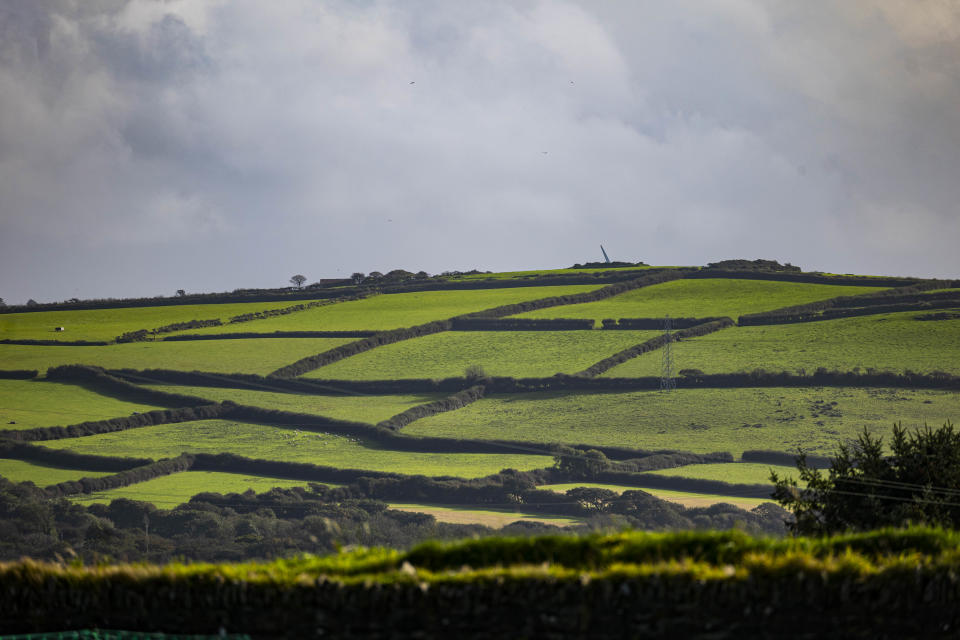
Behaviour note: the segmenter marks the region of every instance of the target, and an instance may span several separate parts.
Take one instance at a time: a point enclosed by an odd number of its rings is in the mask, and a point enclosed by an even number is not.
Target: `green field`
[[[296,338],[292,339],[239,339],[172,342],[142,342],[103,346],[46,346],[0,345],[0,361],[6,369],[36,369],[42,372],[51,367],[67,364],[87,364],[110,368],[132,368],[137,369],[160,368],[190,371],[194,370],[225,373],[252,373],[265,375],[280,367],[351,341],[350,338]]]
[[[913,319],[922,312],[902,312],[894,314],[873,315],[793,324],[735,327],[697,338],[682,341],[673,346],[674,366],[676,370],[699,369],[707,373],[738,372],[762,368],[772,371],[813,372],[819,367],[846,371],[871,368],[901,372],[908,369],[917,372],[943,371],[960,375],[960,319],[937,321],[918,321]],[[630,377],[660,375],[661,359],[659,352],[651,352],[606,371],[604,377]]]
[[[179,322],[216,319],[227,322],[230,317],[246,313],[286,307],[298,304],[302,301],[180,305],[84,310],[47,311],[0,314],[0,339],[21,339],[110,341],[126,332],[155,328]],[[232,325],[234,331],[240,331],[245,324]],[[58,332],[53,329],[63,326],[66,331]]]
[[[218,402],[228,400],[239,404],[298,413],[316,414],[336,419],[363,422],[374,424],[387,419],[412,407],[442,399],[446,394],[390,395],[322,395],[264,391],[257,391],[210,387],[202,387],[171,385],[143,385],[148,388],[173,393],[192,395]],[[263,386],[270,387],[268,379]]]
[[[831,388],[678,389],[670,393],[647,391],[623,393],[536,393],[503,395],[484,398],[461,409],[418,420],[403,428],[408,435],[552,442],[622,446],[654,450],[665,449],[699,452],[729,451],[736,456],[748,449],[794,451],[799,447],[820,454],[832,454],[839,442],[856,437],[865,426],[886,436],[894,422],[902,421],[905,426],[937,425],[960,416],[960,394],[947,391]]]
[[[237,331],[270,332],[277,331],[374,330],[385,330],[408,327],[503,305],[555,296],[568,295],[592,291],[604,285],[591,285],[524,287],[454,291],[428,291],[412,293],[386,294],[309,309],[301,312],[234,325],[186,331],[192,334],[215,334]]]
[[[104,503],[120,498],[150,502],[161,508],[169,509],[186,502],[197,493],[209,492],[223,494],[234,493],[243,493],[250,490],[260,493],[266,492],[275,487],[307,486],[305,481],[219,472],[197,471],[184,471],[128,486],[90,494],[84,494],[72,497],[73,501],[83,504]]]
[[[677,503],[689,508],[696,507],[704,507],[721,503],[731,504],[741,508],[749,510],[765,502],[771,502],[767,500],[719,495],[666,490],[660,489],[631,487],[631,486],[579,482],[581,483],[564,483],[539,486],[538,489],[564,493],[572,488],[584,487],[606,489],[619,493],[639,490],[661,499]]]
[[[796,466],[788,466],[738,462],[732,463],[696,464],[650,472],[659,475],[722,481],[735,484],[770,484],[770,474],[771,470],[782,476],[798,477]]]
[[[203,453],[232,453],[253,458],[295,462],[303,462],[336,467],[412,474],[478,477],[495,473],[504,468],[514,468],[524,470],[551,466],[554,460],[550,456],[507,454],[447,454],[402,452],[375,448],[357,439],[334,435],[303,432],[290,428],[251,424],[222,420],[197,421],[138,428],[114,433],[42,442],[44,446],[87,454],[157,458],[174,457],[184,452]]]
[[[458,524],[479,524],[495,528],[499,528],[514,522],[539,522],[562,527],[579,524],[583,521],[578,518],[545,515],[505,509],[480,509],[404,503],[391,503],[390,508],[398,510],[431,514],[439,521]]]
[[[582,370],[602,359],[657,335],[656,331],[492,331],[488,332],[445,332],[379,347],[310,372],[305,377],[327,379],[362,380],[417,378],[443,378],[464,375],[465,368],[479,364],[489,376],[548,377],[560,372],[571,374]]]
[[[100,477],[113,474],[112,472],[90,471],[47,466],[25,461],[10,459],[0,459],[0,475],[10,481],[15,483],[31,481],[38,486],[43,487],[68,481],[74,481],[84,477]]]
[[[731,317],[736,320],[741,315],[845,295],[856,295],[882,290],[877,288],[752,280],[712,279],[676,280],[639,289],[595,302],[544,309],[518,314],[519,318],[591,318],[599,321],[606,318],[662,317],[668,314],[673,317]]]
[[[64,426],[92,420],[98,420],[126,416],[134,412],[143,412],[164,407],[159,406],[128,402],[101,395],[79,386],[40,380],[0,380],[0,429],[26,429],[51,426]]]

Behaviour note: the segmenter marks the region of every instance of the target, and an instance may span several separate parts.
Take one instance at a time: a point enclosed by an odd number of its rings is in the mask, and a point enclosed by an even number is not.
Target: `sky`
[[[73,298],[134,297],[286,285],[294,273],[315,280],[373,271],[515,270],[560,267],[598,259],[602,243],[613,260],[699,265],[728,258],[775,259],[818,271],[960,278],[960,4],[952,0],[754,0],[517,1],[5,0],[0,5],[0,295],[8,304]]]

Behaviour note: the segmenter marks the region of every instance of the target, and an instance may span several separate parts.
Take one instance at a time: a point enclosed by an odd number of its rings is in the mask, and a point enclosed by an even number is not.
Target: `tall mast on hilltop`
[[[610,263],[611,261],[606,252],[602,244],[600,246],[604,258],[606,263]]]

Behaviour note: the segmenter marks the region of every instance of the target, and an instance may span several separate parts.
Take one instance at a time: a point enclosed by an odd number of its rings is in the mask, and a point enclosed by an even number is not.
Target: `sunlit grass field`
[[[411,378],[441,378],[464,375],[465,368],[479,364],[489,376],[548,377],[560,372],[571,374],[582,370],[602,359],[657,335],[656,331],[492,331],[488,332],[444,332],[380,347],[315,370],[304,376],[311,378],[365,380]]]
[[[238,331],[272,332],[278,331],[365,330],[387,330],[412,326],[503,305],[555,296],[568,295],[592,291],[604,285],[591,285],[524,287],[454,291],[432,291],[379,295],[360,300],[337,303],[282,316],[253,321],[241,324],[185,331],[186,333],[214,334]]]
[[[0,339],[35,339],[109,341],[127,332],[143,329],[152,329],[175,323],[196,320],[220,319],[223,323],[236,315],[291,306],[302,301],[286,301],[282,302],[260,302],[225,304],[204,304],[102,309],[31,312],[0,314]],[[239,331],[246,323],[232,325],[234,331]],[[64,332],[54,332],[55,327],[65,327]]]
[[[960,394],[942,391],[878,389],[814,388],[679,389],[674,392],[645,391],[625,393],[563,394],[559,393],[515,394],[486,397],[461,409],[418,420],[406,426],[404,432],[411,435],[625,446],[650,450],[669,449],[702,453],[728,450],[736,457],[749,448],[794,451],[799,447],[825,456],[834,453],[839,443],[856,437],[866,427],[887,436],[893,423],[900,421],[906,426],[939,425],[960,415]]]
[[[143,412],[164,407],[153,405],[127,402],[102,395],[79,386],[41,380],[0,380],[0,429],[26,429],[51,426],[64,426],[92,420],[98,420],[126,416],[134,412]]]
[[[782,476],[791,476],[797,479],[798,475],[796,466],[771,465],[767,464],[738,462],[732,463],[696,464],[667,469],[656,470],[651,472],[658,475],[721,481],[736,484],[770,484],[770,474],[771,470]]]
[[[84,477],[99,477],[112,474],[114,472],[107,472],[71,469],[47,466],[21,460],[7,459],[0,459],[0,475],[10,481],[19,483],[29,481],[40,487],[43,487],[68,481],[74,481]]]
[[[171,385],[144,385],[149,388],[167,392],[192,395],[219,402],[228,400],[239,404],[298,413],[314,414],[337,419],[376,424],[412,407],[442,399],[446,394],[390,395],[322,395],[206,387]],[[265,388],[270,386],[269,380],[264,382]]]
[[[195,370],[225,373],[241,372],[265,375],[280,367],[351,341],[351,338],[295,338],[291,339],[240,339],[173,342],[142,342],[103,346],[50,346],[0,345],[0,361],[5,369],[36,369],[42,372],[51,367],[67,364],[85,364],[111,368],[132,368],[136,369],[159,368],[189,371]]]
[[[514,522],[540,522],[561,527],[579,524],[583,521],[578,518],[531,513],[506,509],[478,509],[407,503],[391,503],[390,508],[398,510],[425,513],[432,515],[440,522],[445,522],[459,524],[479,524],[495,528],[499,528]]]
[[[627,486],[598,483],[584,483],[565,483],[539,486],[538,489],[564,493],[570,489],[581,487],[608,489],[619,494],[629,490],[638,491],[643,491],[658,498],[676,503],[688,508],[708,506],[721,503],[731,504],[743,509],[749,510],[769,500],[719,495],[648,488],[640,488]]]
[[[174,457],[184,452],[201,453],[231,453],[248,457],[282,461],[303,462],[336,467],[412,474],[478,477],[495,473],[504,468],[529,469],[551,466],[554,462],[550,456],[508,454],[446,454],[403,452],[379,449],[358,439],[328,434],[300,432],[295,429],[218,420],[198,421],[138,428],[120,432],[42,442],[44,446],[89,454],[148,458],[155,459]]]
[[[870,287],[829,285],[753,280],[719,279],[684,279],[653,285],[595,302],[538,310],[516,315],[523,318],[592,318],[598,321],[607,318],[663,317],[668,314],[673,317],[731,317],[736,320],[741,315],[846,295],[856,295],[882,290]]]
[[[191,497],[199,493],[210,492],[223,494],[234,493],[243,493],[250,489],[260,494],[276,487],[307,486],[307,481],[219,472],[199,471],[184,471],[128,486],[90,494],[84,494],[72,497],[73,501],[83,504],[104,503],[120,498],[150,502],[160,508],[169,509],[189,501]]]
[[[933,321],[918,321],[913,318],[924,313],[915,311],[792,324],[734,327],[701,337],[682,341],[673,346],[675,369],[699,369],[707,373],[747,371],[759,368],[775,371],[796,371],[803,368],[809,374],[821,367],[846,371],[871,368],[901,372],[908,369],[917,372],[943,371],[960,375],[960,319]],[[606,371],[604,377],[630,377],[660,375],[662,354],[653,351]]]

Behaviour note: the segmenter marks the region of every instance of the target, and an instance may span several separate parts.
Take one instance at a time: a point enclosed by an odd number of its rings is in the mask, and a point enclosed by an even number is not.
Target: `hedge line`
[[[266,378],[252,374],[222,374],[160,370],[112,370],[112,374],[125,378],[186,385],[338,395],[390,395],[412,393],[455,393],[475,384],[476,380],[460,377],[441,379],[407,379],[362,381],[352,380],[321,380]],[[757,369],[750,372],[687,375],[676,378],[677,385],[682,388],[818,387],[829,386],[946,389],[960,389],[960,377],[943,372],[923,373],[900,373],[885,371],[843,372],[821,369],[803,375],[792,372],[776,372]],[[547,378],[486,377],[482,381],[486,395],[557,391],[578,391],[589,392],[655,390],[660,388],[661,378],[657,376],[626,378],[599,377],[591,378],[575,375],[557,374]]]
[[[227,453],[213,454],[199,453],[193,455],[194,461],[191,469],[197,471],[212,471],[238,473],[316,482],[347,483],[356,482],[360,477],[381,478],[400,478],[402,474],[364,470],[348,469],[296,462],[255,459]]]
[[[602,328],[612,330],[664,330],[665,326],[665,318],[622,318],[618,320],[614,319],[604,319],[602,322]],[[707,317],[703,318],[670,318],[671,329],[674,330],[684,329],[711,322],[724,320],[722,317]]]
[[[591,292],[551,297],[506,305],[459,316],[461,318],[498,318],[551,307],[600,301],[632,290],[683,278],[691,273],[689,270],[681,270],[667,270],[652,274],[648,273],[640,277],[623,282],[606,286]]]
[[[954,308],[960,306],[960,296],[952,299],[873,305],[861,307],[851,307],[829,308],[818,311],[784,313],[750,317],[741,316],[740,321],[741,326],[748,326],[808,322],[860,316],[915,311],[925,311],[935,309]]]
[[[175,323],[152,329],[143,329],[124,333],[114,340],[118,343],[125,343],[143,341],[149,340],[154,336],[165,333],[172,333],[178,331],[219,326],[223,323],[218,319],[205,319],[203,320],[193,320]]]
[[[43,490],[52,498],[80,494],[88,494],[127,486],[163,476],[188,470],[192,467],[194,459],[191,454],[182,454],[176,458],[165,459],[119,472],[113,475],[98,477],[85,477],[75,481],[68,481],[47,487]]]
[[[322,353],[304,358],[292,364],[280,368],[270,373],[268,377],[287,378],[299,376],[318,368],[357,354],[365,352],[379,346],[449,330],[452,324],[449,320],[432,322],[412,327],[383,332],[367,338],[336,347]]]
[[[454,547],[447,553],[493,561],[447,569],[424,570],[416,558],[429,555],[433,547],[415,549],[408,553],[293,561],[259,565],[73,567],[25,560],[0,566],[0,588],[5,595],[0,625],[7,633],[48,632],[52,620],[66,628],[117,628],[187,634],[239,631],[264,638],[460,638],[475,640],[495,638],[608,639],[639,638],[952,638],[960,624],[960,564],[951,553],[924,554],[924,535],[905,532],[919,539],[903,553],[842,551],[825,558],[804,550],[805,539],[786,551],[759,550],[732,563],[705,558],[707,550],[724,548],[736,553],[751,540],[688,532],[661,538],[662,556],[642,562],[627,558],[612,567],[592,561],[577,566],[566,558],[603,558],[609,548],[645,549],[640,537],[580,538],[544,537],[528,540],[478,540],[469,551]],[[877,549],[903,546],[885,539],[874,543]]]
[[[849,286],[888,287],[900,287],[911,286],[928,281],[915,278],[903,277],[878,277],[847,275],[828,275],[820,273],[768,272],[748,270],[701,269],[690,273],[687,277],[697,279],[742,279],[838,285]],[[933,288],[943,288],[948,287],[951,281],[936,281],[940,284]]]
[[[110,456],[105,456],[77,453],[67,450],[52,449],[47,447],[0,439],[0,458],[15,459],[27,461],[49,466],[92,471],[122,471],[151,463],[151,459]]]
[[[208,400],[194,396],[172,393],[144,388],[109,374],[102,368],[85,365],[64,365],[47,369],[47,379],[83,385],[98,393],[126,400],[148,404],[158,404],[173,407],[187,407],[208,404]]]
[[[376,292],[365,292],[341,296],[335,299],[318,300],[282,308],[261,311],[237,315],[230,318],[229,323],[231,324],[251,321],[255,320],[281,316],[309,309],[341,302],[353,301],[376,295]]]
[[[797,454],[791,453],[767,450],[747,450],[742,453],[741,458],[742,462],[760,463],[785,466],[794,466],[796,462]],[[825,456],[820,456],[807,454],[806,459],[807,465],[811,467],[825,469],[829,468],[832,463],[832,458]]]
[[[377,424],[378,427],[385,428],[397,431],[408,424],[418,419],[461,408],[483,397],[484,393],[484,385],[475,385],[441,400],[413,407]]]
[[[645,342],[623,350],[599,362],[576,374],[578,376],[593,378],[620,364],[647,352],[659,349],[666,345],[668,341],[678,341],[685,338],[701,336],[735,325],[731,318],[723,318],[677,331],[669,338],[665,335],[659,335]]]
[[[563,330],[592,330],[595,323],[593,319],[548,319],[460,317],[451,319],[451,331],[540,331]]]
[[[803,321],[810,318],[815,318],[819,313],[829,309],[869,307],[873,306],[939,300],[943,299],[937,294],[923,294],[924,291],[944,287],[944,282],[931,280],[918,282],[911,285],[892,288],[879,293],[873,292],[852,296],[840,296],[799,305],[794,305],[768,311],[740,316],[737,323],[743,326]],[[946,292],[948,297],[957,297],[953,292]]]
[[[226,413],[224,406],[216,403],[202,406],[163,410],[156,410],[129,416],[81,423],[67,426],[56,426],[17,430],[0,430],[0,438],[26,442],[53,440],[108,433],[149,426],[215,418],[222,416]]]
[[[246,332],[223,333],[213,334],[186,334],[163,337],[162,341],[184,341],[240,339],[287,338],[362,338],[376,335],[376,331],[275,331],[270,333]]]
[[[735,484],[722,481],[645,473],[634,473],[614,471],[606,471],[598,473],[594,481],[646,488],[653,488],[680,491],[721,495],[735,497],[770,499],[773,491],[773,485],[751,484]]]
[[[6,379],[25,380],[34,378],[40,373],[36,370],[0,370],[0,379]]]
[[[112,343],[105,341],[92,341],[78,340],[72,341],[64,340],[32,339],[6,339],[0,340],[0,344],[13,345],[38,346],[106,346]]]

